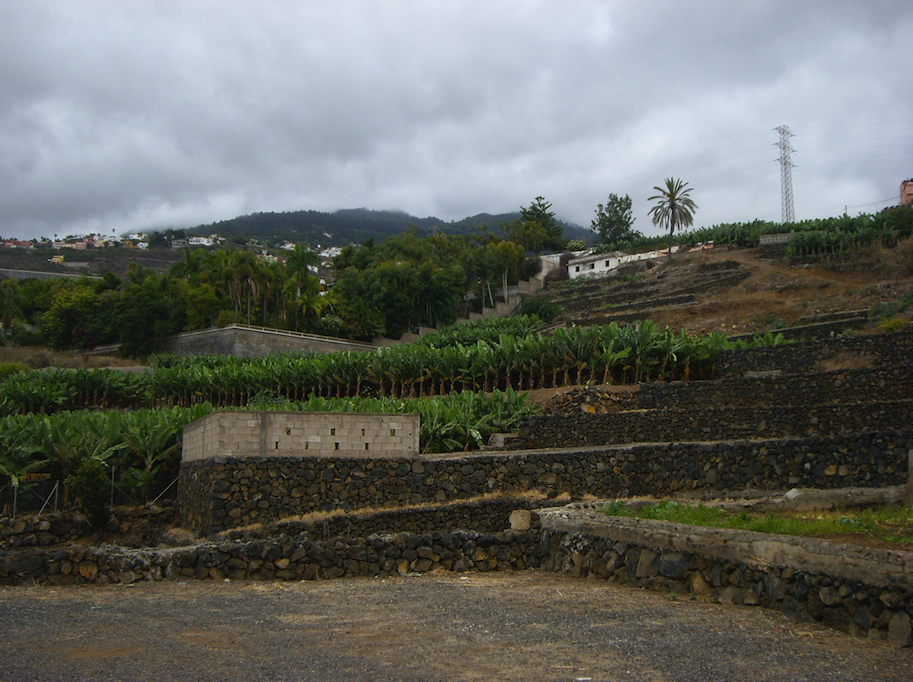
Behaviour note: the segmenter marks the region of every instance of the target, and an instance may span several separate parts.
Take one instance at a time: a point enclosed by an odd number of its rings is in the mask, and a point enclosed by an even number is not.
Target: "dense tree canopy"
[[[563,229],[556,219],[554,212],[550,211],[551,204],[542,197],[538,195],[529,206],[520,208],[521,218],[508,225],[508,235],[510,239],[519,243],[528,250],[538,253],[543,250],[558,250],[564,245]]]
[[[621,197],[613,193],[609,195],[605,205],[597,204],[596,214],[591,223],[591,229],[596,235],[596,244],[612,244],[622,242],[626,242],[641,236],[639,232],[633,229],[632,201],[629,195]]]
[[[321,259],[312,251],[298,244],[283,260],[258,254],[248,249],[187,250],[166,274],[131,265],[123,281],[110,273],[101,279],[5,281],[0,287],[0,323],[5,333],[23,338],[24,324],[40,328],[44,343],[56,350],[92,348],[98,345],[119,343],[123,354],[140,358],[160,349],[165,338],[174,333],[241,323],[361,339],[382,335],[397,337],[414,327],[445,325],[483,305],[493,305],[498,295],[506,295],[507,285],[518,277],[527,252],[520,244],[496,238],[485,226],[471,235],[459,236],[440,234],[424,237],[414,228],[376,244],[370,239],[360,246],[346,246],[320,275]]]

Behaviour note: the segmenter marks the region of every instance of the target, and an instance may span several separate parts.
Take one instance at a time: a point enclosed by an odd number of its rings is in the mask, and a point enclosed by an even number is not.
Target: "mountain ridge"
[[[340,209],[331,213],[312,210],[303,210],[287,212],[257,212],[207,224],[201,224],[184,230],[189,235],[220,234],[227,237],[241,235],[257,239],[271,239],[279,241],[306,242],[311,245],[338,246],[364,242],[368,239],[380,240],[403,232],[412,224],[420,234],[429,235],[436,231],[453,235],[471,234],[480,226],[486,226],[492,233],[500,235],[500,224],[510,222],[520,217],[520,211],[500,214],[481,213],[456,221],[447,222],[434,216],[421,218],[400,210],[377,210],[364,208]],[[591,231],[577,224],[559,220],[566,239],[580,239],[589,243],[592,237]]]

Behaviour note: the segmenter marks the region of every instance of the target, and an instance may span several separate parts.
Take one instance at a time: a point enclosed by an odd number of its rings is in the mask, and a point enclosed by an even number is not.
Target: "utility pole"
[[[780,133],[778,145],[780,153],[779,160],[781,167],[781,223],[791,223],[795,221],[791,170],[794,166],[790,157],[790,153],[795,151],[791,146],[789,140],[793,135],[787,126],[782,125],[774,129]]]

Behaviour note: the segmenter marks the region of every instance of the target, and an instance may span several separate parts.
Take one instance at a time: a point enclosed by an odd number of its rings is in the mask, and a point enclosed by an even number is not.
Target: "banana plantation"
[[[481,339],[473,343],[419,343],[382,348],[377,351],[328,354],[284,354],[246,360],[228,356],[204,356],[191,359],[160,357],[156,367],[138,376],[107,370],[48,371],[13,374],[0,387],[0,414],[43,413],[89,408],[132,409],[210,404],[220,407],[243,407],[263,392],[288,401],[302,401],[312,395],[325,398],[363,397],[422,398],[465,392],[508,390],[522,391],[590,383],[615,384],[711,378],[719,350],[740,346],[770,345],[781,342],[783,337],[770,335],[732,344],[721,334],[699,337],[664,329],[649,321],[622,327],[612,324],[590,328],[573,327],[557,329],[548,336],[536,333],[519,336],[502,333],[496,341]]]
[[[498,326],[523,333],[518,321],[480,324],[474,344],[460,331],[444,331],[415,343],[368,352],[315,355],[285,354],[256,359],[210,356],[187,359],[160,355],[151,369],[140,375],[108,370],[52,370],[14,373],[0,384],[0,471],[8,492],[41,478],[65,481],[87,460],[102,461],[118,472],[116,486],[133,501],[147,501],[174,479],[183,426],[217,409],[293,410],[404,413],[421,415],[420,448],[427,453],[473,450],[484,444],[491,433],[515,430],[519,420],[535,410],[522,391],[594,383],[636,383],[644,381],[711,378],[719,352],[724,348],[781,344],[782,336],[768,335],[734,344],[718,333],[701,338],[673,332],[646,321],[624,327],[613,324],[590,328],[559,328],[549,335],[496,333]]]

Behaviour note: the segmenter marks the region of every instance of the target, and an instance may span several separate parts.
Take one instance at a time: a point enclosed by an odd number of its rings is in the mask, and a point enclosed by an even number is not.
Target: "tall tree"
[[[519,244],[527,251],[531,251],[538,255],[550,240],[545,228],[537,222],[520,219],[516,219],[510,223],[502,223],[501,227],[509,241]]]
[[[520,211],[523,221],[527,223],[535,223],[544,230],[546,237],[542,247],[548,249],[560,249],[564,242],[563,237],[563,229],[556,220],[554,212],[550,211],[551,204],[539,195],[529,207],[521,207]]]
[[[517,276],[518,268],[525,255],[522,247],[514,242],[509,241],[493,242],[488,247],[493,254],[497,267],[501,273],[502,281],[502,296],[505,302],[508,300],[507,291],[509,277],[512,278]]]
[[[596,244],[608,244],[626,241],[641,236],[633,227],[634,219],[632,215],[632,200],[628,194],[621,197],[611,192],[605,205],[597,204],[596,216],[591,222],[590,229],[596,233]]]
[[[20,303],[20,289],[18,280],[14,278],[3,281],[0,285],[0,326],[4,333],[8,333],[15,318],[22,315],[22,311]]]
[[[660,193],[648,198],[648,201],[658,201],[649,212],[652,218],[653,224],[668,229],[670,234],[668,258],[671,259],[672,236],[677,228],[687,227],[693,225],[693,214],[697,206],[689,195],[692,189],[678,178],[665,178],[665,187],[656,186],[653,188]]]

